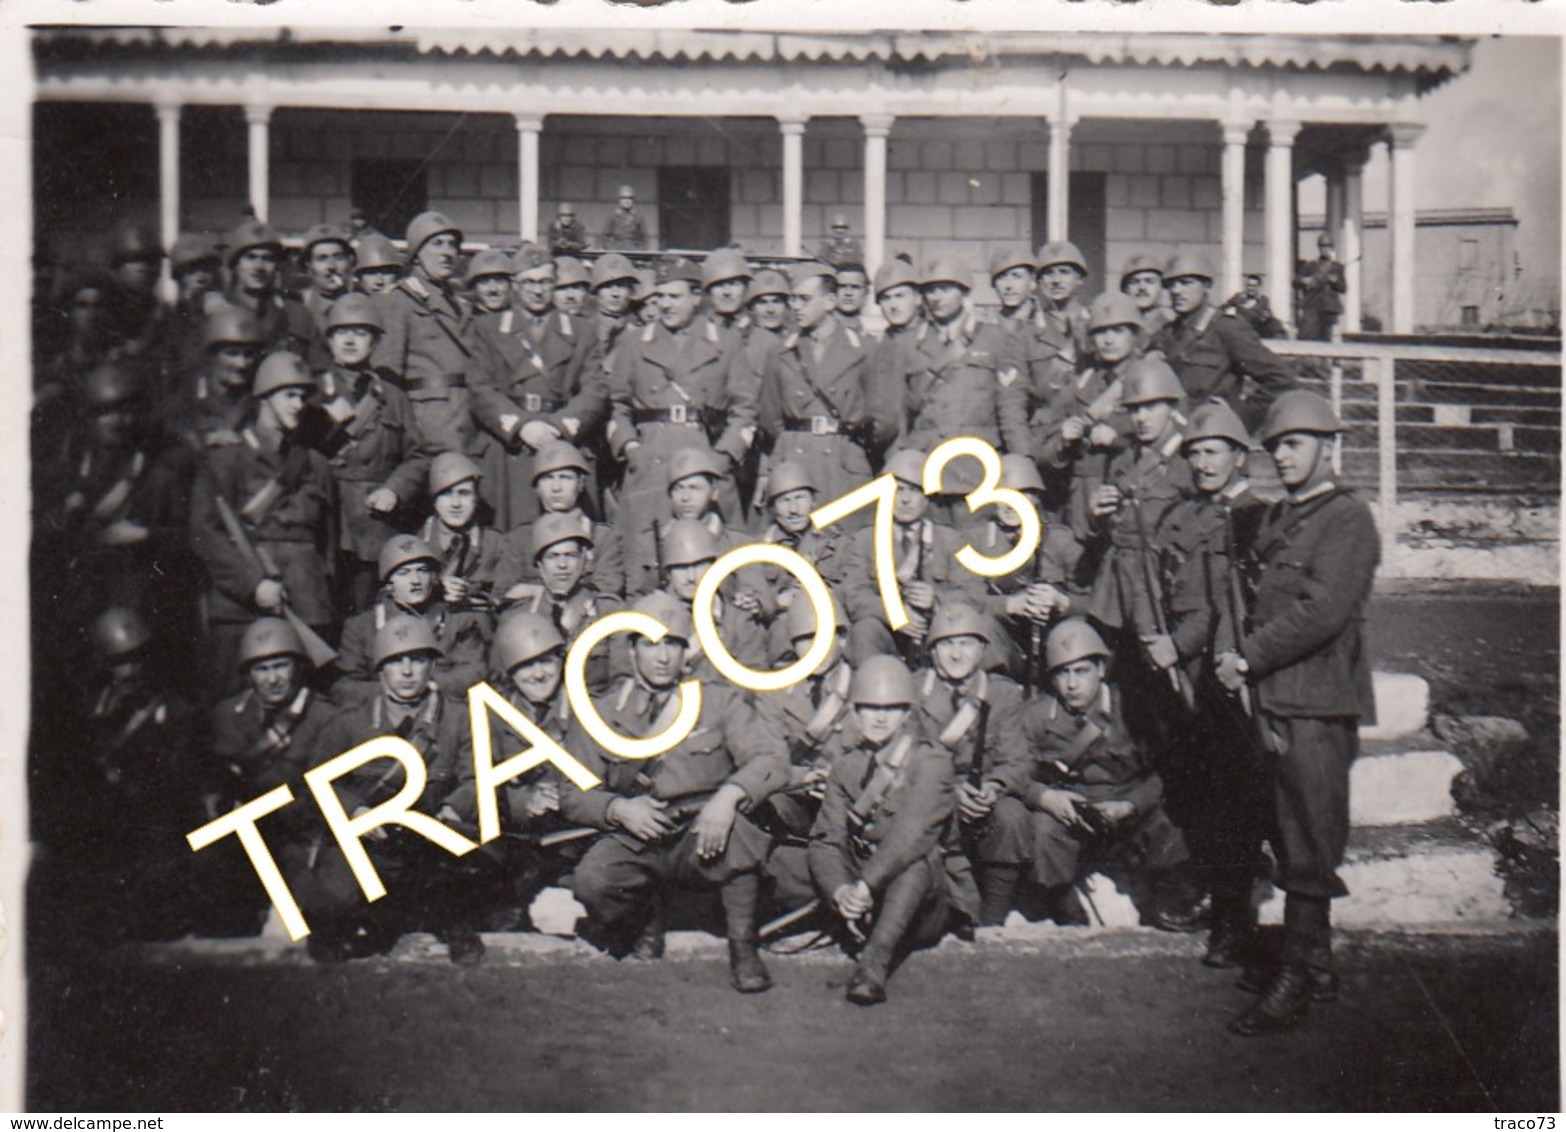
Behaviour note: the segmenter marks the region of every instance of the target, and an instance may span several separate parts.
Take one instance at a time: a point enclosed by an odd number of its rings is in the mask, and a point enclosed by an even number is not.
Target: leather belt
[[[523,394],[521,407],[528,412],[556,412],[563,408],[564,403],[552,398],[546,399],[542,395],[534,394]]]
[[[467,384],[465,372],[443,373],[424,374],[409,380],[406,387],[411,391],[447,388],[465,388]]]
[[[638,426],[650,423],[661,423],[681,425],[693,428],[703,428],[709,411],[704,408],[693,408],[683,405],[677,405],[660,409],[632,409],[632,422]]]
[[[839,435],[843,430],[842,423],[836,418],[818,415],[807,418],[790,419],[784,420],[784,430],[791,432],[805,432],[817,435]]]

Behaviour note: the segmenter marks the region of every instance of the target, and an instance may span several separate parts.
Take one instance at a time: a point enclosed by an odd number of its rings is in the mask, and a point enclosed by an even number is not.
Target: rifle
[[[1163,592],[1152,557],[1153,548],[1137,493],[1133,490],[1128,493],[1128,498],[1134,517],[1140,546],[1137,554],[1141,561],[1156,632],[1161,636],[1170,636],[1163,606]],[[1195,710],[1194,688],[1177,663],[1167,671],[1174,690],[1190,710]]]
[[[1232,507],[1225,501],[1220,504],[1224,525],[1224,539],[1226,562],[1226,594],[1234,648],[1237,652],[1245,627],[1245,606],[1234,529]],[[1258,752],[1267,752],[1273,748],[1271,736],[1256,710],[1249,685],[1242,685],[1236,696],[1247,723]]]
[[[665,577],[664,552],[662,545],[662,532],[660,519],[653,519],[652,528],[654,540],[654,555],[656,579],[654,588],[660,588],[666,585],[667,581]]]
[[[214,492],[214,502],[221,521],[231,541],[244,557],[268,579],[281,580],[281,573],[269,552],[255,544],[247,534],[232,507],[222,495]],[[336,660],[338,653],[328,644],[284,602],[282,615],[299,637],[313,666],[321,669]]]

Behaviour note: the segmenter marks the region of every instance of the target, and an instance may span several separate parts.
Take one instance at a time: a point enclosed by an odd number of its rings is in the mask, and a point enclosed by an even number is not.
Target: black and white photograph
[[[1475,1113],[1552,1122],[1559,1109],[1562,18],[1545,4],[1008,3],[676,3],[160,4],[19,2],[3,11],[4,141],[15,206],[1,230],[5,358],[19,376],[4,423],[2,632],[16,664],[0,712],[0,1108],[44,1114],[540,1112]]]

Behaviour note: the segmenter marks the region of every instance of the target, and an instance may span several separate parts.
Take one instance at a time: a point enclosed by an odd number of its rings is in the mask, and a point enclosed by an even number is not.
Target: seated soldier
[[[862,941],[846,996],[851,1003],[871,1005],[885,1001],[887,976],[894,963],[911,948],[936,943],[945,928],[948,906],[942,845],[954,812],[954,773],[949,755],[919,737],[914,679],[898,658],[875,655],[854,673],[850,694],[857,720],[857,743],[840,754],[829,775],[809,851],[810,873],[824,903],[842,920],[848,933]]]
[[[590,520],[579,514],[549,512],[529,526],[535,572],[541,575],[541,582],[520,582],[507,591],[508,615],[520,611],[546,616],[568,643],[575,640],[583,629],[601,616],[618,609],[624,604],[617,595],[602,593],[587,576],[594,546]],[[594,691],[601,691],[609,681],[608,645],[595,649],[587,664],[587,682]]]
[[[702,682],[700,715],[694,729],[677,746],[649,760],[624,760],[605,751],[574,721],[567,748],[604,782],[587,793],[567,785],[561,798],[561,813],[569,821],[605,831],[588,850],[575,872],[575,892],[589,913],[583,934],[618,957],[633,951],[651,959],[662,955],[662,911],[670,884],[692,880],[720,886],[730,953],[731,984],[743,994],[769,989],[772,980],[757,951],[757,908],[760,874],[771,840],[747,815],[788,782],[788,755],[774,707],[724,681]],[[605,722],[623,736],[660,734],[676,717],[693,629],[687,608],[666,594],[655,593],[639,599],[632,608],[658,619],[668,631],[660,642],[637,636],[633,648],[633,671],[594,704]]]
[[[771,666],[769,634],[758,612],[760,605],[753,594],[757,586],[745,584],[748,579],[754,579],[759,570],[748,566],[727,578],[714,599],[714,617],[720,637],[734,659],[754,669],[765,669]],[[668,582],[667,591],[689,609],[704,574],[724,550],[706,524],[690,519],[677,519],[666,528],[663,538],[662,559]],[[709,659],[696,648],[692,651],[691,663],[693,672],[705,679],[720,679]]]
[[[507,539],[499,530],[478,523],[480,502],[477,485],[482,473],[473,461],[461,453],[450,451],[437,455],[430,465],[429,492],[433,514],[424,523],[418,537],[436,552],[441,565],[440,578],[445,600],[452,609],[492,610],[496,585],[507,550]]]
[[[832,589],[837,590],[843,583],[846,563],[840,529],[834,526],[818,531],[809,520],[816,506],[818,493],[810,473],[803,465],[789,461],[779,461],[770,466],[762,501],[771,508],[773,520],[760,537],[760,541],[788,546],[809,561]],[[796,600],[804,601],[794,576],[770,563],[758,568],[780,613],[791,608]],[[772,622],[771,646],[775,657],[788,653],[790,643],[784,617],[775,617]],[[846,618],[839,624],[846,628]]]
[[[1046,904],[1058,922],[1083,922],[1072,887],[1092,864],[1124,864],[1147,872],[1153,906],[1143,916],[1162,929],[1164,909],[1188,910],[1192,902],[1190,884],[1179,868],[1189,860],[1185,840],[1164,811],[1161,781],[1150,765],[1142,745],[1126,725],[1120,692],[1104,680],[1111,653],[1090,623],[1071,617],[1052,628],[1045,648],[1052,695],[1029,703],[1018,720],[1025,748],[1034,755],[1033,777],[1022,794],[1033,816],[1033,880],[1043,888]]]
[[[434,665],[433,678],[445,696],[464,697],[469,686],[483,679],[486,671],[486,655],[492,631],[489,613],[448,603],[436,585],[440,562],[433,549],[413,535],[397,534],[388,539],[380,551],[378,569],[383,586],[372,607],[349,618],[344,626],[337,664],[342,682],[338,692],[346,702],[375,692],[377,682],[371,657],[376,636],[390,618],[401,614],[427,621],[441,647],[441,655]]]
[[[592,553],[587,563],[586,576],[602,593],[620,595],[624,588],[624,568],[620,561],[620,540],[608,525],[595,522],[581,504],[591,473],[588,462],[579,449],[564,440],[544,443],[534,458],[533,489],[538,498],[538,517],[554,514],[571,515],[590,530]],[[508,537],[508,551],[497,580],[497,590],[512,599],[509,592],[518,582],[533,583],[539,582],[532,528],[540,519],[536,517],[515,529]]]

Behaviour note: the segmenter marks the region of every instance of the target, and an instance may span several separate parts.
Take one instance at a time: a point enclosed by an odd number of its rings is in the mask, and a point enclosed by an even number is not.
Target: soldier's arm
[[[620,796],[610,789],[607,782],[591,790],[585,791],[568,781],[561,786],[560,813],[565,820],[574,825],[584,825],[606,830],[614,827],[608,816],[609,805]],[[578,720],[573,718],[564,746],[588,769],[600,779],[606,778],[609,758],[581,726]],[[610,701],[610,696],[596,699],[596,705],[601,712]]]
[[[992,764],[984,776],[985,781],[995,781],[1005,794],[1022,797],[1033,778],[1033,757],[1021,725],[1021,719],[1026,706],[1019,687],[1005,684],[1006,694],[998,696],[992,710],[990,728],[992,737],[990,743],[993,749]]]
[[[484,680],[488,672],[487,660],[491,636],[490,619],[486,613],[465,612],[450,615],[456,627],[452,635],[452,643],[445,656],[437,663],[435,677],[443,695],[463,699],[470,687]]]
[[[866,393],[873,430],[873,444],[877,452],[887,451],[894,447],[905,426],[906,367],[906,346],[889,333],[872,347],[867,366]]]
[[[384,328],[372,354],[371,363],[374,368],[388,370],[399,379],[405,375],[407,359],[407,320],[409,313],[405,299],[395,292],[389,292],[376,297],[376,303]]]
[[[848,815],[851,804],[850,786],[839,767],[831,772],[826,783],[822,804],[811,832],[808,853],[809,870],[816,889],[829,902],[835,890],[856,880],[850,867],[852,852],[849,840]]]
[[[867,527],[854,532],[850,539],[846,555],[847,565],[843,572],[844,584],[839,594],[852,623],[868,617],[885,621],[886,615],[881,603],[874,563],[872,531]]]
[[[386,406],[402,435],[401,459],[382,486],[393,492],[401,505],[408,506],[421,498],[427,486],[429,463],[436,453],[424,436],[405,393],[391,386],[388,390]]]
[[[758,424],[768,450],[783,432],[784,408],[781,385],[784,365],[781,348],[774,345],[766,348],[747,346],[746,352],[754,371],[759,375]]]
[[[622,541],[617,532],[606,525],[599,524],[595,534],[595,542],[591,575],[595,587],[604,594],[624,595],[626,582],[626,569]]]
[[[996,410],[1003,451],[1028,454],[1032,447],[1027,412],[1027,372],[1026,363],[1018,336],[997,329],[992,332],[996,351]]]
[[[593,434],[606,417],[609,409],[609,383],[605,371],[602,347],[594,328],[585,320],[572,318],[571,322],[576,344],[565,387],[576,390],[561,410],[544,418],[565,437],[574,443]],[[577,422],[574,431],[563,423],[568,419]]]
[[[891,827],[863,867],[861,877],[873,892],[880,893],[893,879],[933,850],[955,809],[955,774],[950,758],[928,747],[923,747],[911,755],[905,770],[907,777],[903,804],[891,821]]]
[[[476,331],[471,335],[475,362],[470,382],[471,415],[478,426],[506,444],[511,443],[524,423],[534,415],[525,412],[504,392],[511,376],[503,355],[492,341],[487,331]],[[501,417],[513,418],[510,428],[502,423]]]
[[[727,414],[725,430],[714,446],[716,450],[726,454],[736,466],[743,460],[751,445],[757,425],[758,401],[761,389],[761,374],[746,352],[734,345],[729,348],[725,361]]]
[[[218,513],[215,500],[222,490],[220,469],[207,460],[203,460],[192,493],[190,521],[192,547],[205,564],[214,586],[246,609],[255,609],[255,592],[265,576],[259,565],[247,557],[230,539]]]
[[[613,363],[608,375],[608,390],[610,398],[610,420],[608,426],[608,439],[611,451],[616,458],[623,458],[627,444],[638,439],[632,415],[634,394],[633,379],[645,332],[628,329],[621,337],[617,348],[613,354]]]
[[[1221,327],[1220,332],[1231,357],[1241,371],[1258,385],[1260,396],[1255,399],[1260,407],[1268,404],[1280,394],[1295,387],[1297,382],[1290,368],[1263,343],[1255,330],[1244,319],[1221,315],[1214,319],[1214,324]]]
[[[724,688],[721,705],[725,742],[737,767],[724,784],[739,786],[745,793],[749,803],[744,808],[749,811],[789,784],[789,752],[781,717],[781,705],[773,698],[750,695],[731,688]],[[710,696],[717,686],[709,685],[703,688],[703,696]]]

